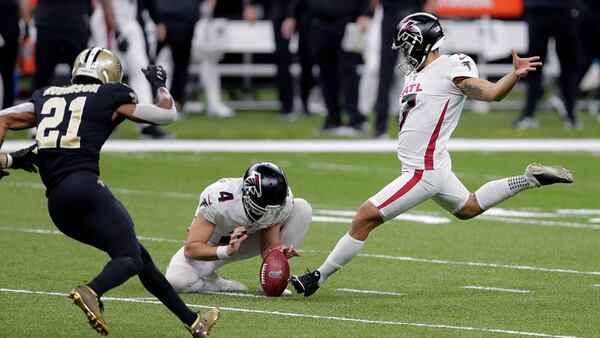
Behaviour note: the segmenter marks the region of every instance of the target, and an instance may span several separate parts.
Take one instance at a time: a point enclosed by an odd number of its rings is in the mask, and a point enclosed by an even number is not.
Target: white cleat
[[[211,275],[207,276],[204,280],[203,291],[222,292],[231,292],[246,291],[249,289],[244,284],[238,281],[234,280],[228,280],[221,278],[215,271]]]
[[[286,288],[283,292],[281,296],[291,296],[293,294],[292,291]]]
[[[537,163],[533,163],[527,166],[524,176],[532,183],[538,187],[549,185],[556,183],[573,183],[573,176],[570,171],[562,167],[558,166],[547,166]]]

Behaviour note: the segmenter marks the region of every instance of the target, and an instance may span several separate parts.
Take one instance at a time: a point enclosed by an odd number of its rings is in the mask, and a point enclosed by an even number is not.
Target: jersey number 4
[[[51,98],[44,103],[41,112],[42,119],[38,126],[36,138],[39,148],[55,148],[59,147],[58,139],[60,138],[60,148],[70,148],[68,149],[80,148],[80,139],[78,133],[81,122],[83,110],[86,102],[86,97],[80,96],[71,101],[68,108],[70,112],[68,119],[68,125],[65,135],[60,135],[59,125],[65,120],[65,114],[67,103],[64,97],[55,97]]]

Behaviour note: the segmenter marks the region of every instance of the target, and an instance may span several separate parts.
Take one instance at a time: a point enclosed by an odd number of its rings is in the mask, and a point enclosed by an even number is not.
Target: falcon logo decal
[[[468,61],[464,61],[463,60],[462,65],[466,67],[470,70],[472,69],[471,66],[470,62]]]
[[[248,194],[257,197],[261,197],[262,195],[261,182],[261,177],[259,173],[254,171],[244,182],[244,191],[248,193]]]
[[[397,40],[402,41],[406,41],[410,38],[412,38],[419,43],[422,43],[423,39],[423,37],[422,33],[420,29],[417,25],[417,21],[409,20],[403,25],[399,32],[399,35]]]

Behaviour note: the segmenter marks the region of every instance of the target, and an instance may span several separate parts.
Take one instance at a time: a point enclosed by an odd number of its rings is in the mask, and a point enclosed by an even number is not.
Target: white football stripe
[[[502,292],[515,293],[531,293],[534,291],[526,290],[513,289],[503,288],[493,287],[475,286],[470,285],[466,286],[462,286],[461,288],[466,289],[473,289],[477,290],[494,291]]]
[[[439,324],[421,323],[394,321],[387,321],[345,317],[331,316],[326,316],[289,312],[260,310],[254,309],[226,307],[217,307],[223,311],[259,314],[289,317],[313,319],[339,321],[367,324],[389,325],[441,329],[477,332],[494,333],[543,337],[566,338],[575,338],[575,336],[560,335],[545,333],[511,330],[503,329],[483,328],[475,327]],[[21,294],[27,294],[44,295],[65,297],[68,295],[63,293],[14,289],[4,288],[0,288],[0,292],[7,292]],[[161,304],[158,300],[144,300],[137,298],[103,297],[103,301],[116,301],[136,303],[157,304]],[[190,307],[203,308],[212,308],[215,306],[200,304],[185,304]]]
[[[346,288],[337,288],[336,290],[338,291],[354,293],[376,294],[385,295],[401,296],[407,294],[402,293],[392,292],[381,291],[371,290],[361,290]]]

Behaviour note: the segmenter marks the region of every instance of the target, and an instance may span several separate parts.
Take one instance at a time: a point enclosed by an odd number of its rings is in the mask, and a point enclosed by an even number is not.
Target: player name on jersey
[[[96,93],[101,86],[98,84],[88,84],[84,85],[79,84],[73,85],[66,87],[54,87],[56,86],[49,87],[44,91],[43,96],[51,96],[62,95],[82,93]]]

